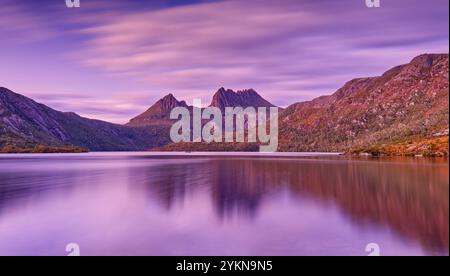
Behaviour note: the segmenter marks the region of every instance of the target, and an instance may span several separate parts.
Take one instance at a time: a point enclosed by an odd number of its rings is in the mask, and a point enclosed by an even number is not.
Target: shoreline
[[[0,155],[41,154],[84,154],[93,153],[112,154],[116,155],[120,154],[153,156],[249,156],[295,157],[296,156],[342,156],[365,157],[402,157],[425,158],[449,158],[449,136],[441,137],[411,139],[367,146],[354,147],[341,152],[322,152],[318,151],[310,152],[296,152],[288,151],[266,152],[261,152],[246,148],[230,148],[223,150],[213,147],[209,148],[205,147],[197,150],[189,147],[184,150],[182,148],[170,150],[163,150],[166,148],[156,148],[143,151],[89,151],[88,149],[76,146],[66,146],[56,147],[39,145],[34,147],[22,148],[9,146],[0,148]]]
[[[408,139],[399,141],[362,147],[355,147],[349,150],[348,154],[352,155],[367,156],[388,156],[411,157],[445,158],[449,156],[449,136],[444,136],[442,137]]]
[[[94,152],[24,152],[8,153],[0,152],[0,158],[17,157],[27,157],[58,156],[62,157],[83,156],[102,156],[106,157],[111,156],[157,157],[190,157],[194,158],[199,157],[249,157],[262,158],[266,157],[281,158],[312,157],[337,157],[360,158],[364,159],[369,158],[404,158],[413,160],[416,159],[435,159],[444,160],[448,159],[448,156],[430,156],[408,155],[384,155],[386,154],[373,155],[369,153],[361,153],[357,154],[353,153],[317,152],[277,152],[273,153],[247,152],[169,152],[133,151],[98,151]]]
[[[64,146],[60,147],[44,146],[40,145],[40,146],[21,148],[8,146],[3,148],[0,148],[0,154],[48,154],[57,153],[55,154],[62,153],[86,153],[90,151],[86,149],[81,147],[75,146]]]

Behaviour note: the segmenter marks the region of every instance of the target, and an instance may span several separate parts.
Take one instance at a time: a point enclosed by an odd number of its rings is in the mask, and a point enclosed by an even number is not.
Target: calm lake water
[[[403,159],[376,159],[335,156],[194,156],[187,155],[163,156],[125,153],[115,154],[91,153],[78,155],[0,155],[0,255],[66,255],[66,244],[74,242],[80,246],[81,255],[367,255],[365,248],[368,243],[378,243],[382,255],[449,255],[449,160],[415,158]]]

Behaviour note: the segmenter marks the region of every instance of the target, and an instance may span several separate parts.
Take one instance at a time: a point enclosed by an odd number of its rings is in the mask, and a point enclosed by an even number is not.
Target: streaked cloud
[[[331,93],[346,81],[354,77],[381,73],[390,66],[407,61],[415,55],[429,51],[444,51],[448,47],[447,28],[443,17],[445,13],[438,10],[437,6],[449,6],[447,1],[435,1],[435,6],[419,1],[399,1],[386,2],[380,10],[367,9],[361,1],[226,1],[156,10],[139,10],[100,19],[91,26],[80,31],[89,37],[85,49],[79,57],[79,62],[86,66],[92,66],[113,74],[125,74],[145,85],[162,90],[169,87],[185,96],[200,91],[209,96],[211,89],[222,85],[237,88],[255,87],[273,101],[282,105],[289,104],[276,96],[280,93],[284,99],[294,100],[293,93],[311,96],[315,93]],[[410,8],[421,13],[412,17]]]
[[[99,76],[95,87],[105,86],[104,90],[89,91],[75,87],[71,90],[93,97],[88,101],[80,99],[73,100],[84,104],[73,104],[74,111],[87,115],[105,119],[115,117],[115,121],[126,122],[129,113],[170,92],[182,99],[190,101],[195,97],[200,97],[205,102],[209,102],[214,91],[221,86],[237,89],[254,88],[270,101],[282,106],[332,93],[350,79],[381,74],[392,66],[407,62],[416,55],[428,52],[448,52],[448,1],[398,0],[385,1],[380,9],[368,9],[362,0],[323,1],[303,0],[210,1],[172,5],[165,1],[154,1],[145,4],[141,1],[126,1],[114,0],[107,4],[103,1],[90,1],[75,12],[49,5],[55,16],[49,21],[41,20],[43,15],[29,14],[29,9],[15,8],[10,20],[18,23],[16,29],[20,32],[57,34],[68,41],[64,46],[66,51],[61,54],[82,72],[90,70],[93,76]],[[130,85],[129,89],[120,90],[116,84]],[[147,100],[138,104],[132,100],[140,97]],[[88,110],[87,104],[105,107]],[[6,27],[0,24],[0,35]],[[135,91],[133,95],[127,94],[131,90]],[[43,39],[49,36],[37,35]]]
[[[82,93],[50,93],[46,94],[42,93],[32,93],[28,95],[37,101],[45,104],[54,109],[67,112],[75,112],[89,118],[101,118],[106,121],[118,123],[122,124],[127,122],[127,120],[137,115],[148,108],[150,103],[157,100],[157,98],[150,98],[144,95],[140,92],[132,92],[128,91],[123,93],[123,95],[117,95],[109,97],[100,101],[95,94],[89,96]]]
[[[54,37],[57,33],[46,20],[46,16],[35,12],[31,7],[19,1],[7,0],[0,0],[0,32],[3,42],[13,41],[16,43],[25,43],[41,41]]]

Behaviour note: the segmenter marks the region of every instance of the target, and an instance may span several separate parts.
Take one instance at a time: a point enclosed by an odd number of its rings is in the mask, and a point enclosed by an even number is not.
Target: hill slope
[[[376,152],[379,148],[389,152],[402,151],[421,154],[438,151],[448,154],[449,98],[448,54],[425,54],[414,58],[410,63],[392,68],[381,76],[351,80],[330,96],[323,96],[307,102],[296,103],[281,111],[280,122],[279,151],[333,151]],[[171,109],[178,106],[188,107],[185,101],[178,101],[171,93],[160,100],[142,114],[133,119],[125,126],[84,118],[72,113],[60,112],[4,88],[0,88],[0,148],[8,146],[24,148],[40,145],[53,146],[78,146],[97,151],[130,150],[144,150],[170,144],[169,132],[172,121],[169,116]],[[221,88],[214,95],[211,105],[223,109],[227,106],[260,106],[269,107],[273,106],[252,89],[235,92]],[[184,144],[173,144],[161,149],[170,151],[197,150],[255,150],[258,146],[237,144],[230,145]]]
[[[280,123],[280,151],[342,151],[350,148],[387,143],[420,137],[429,137],[448,128],[449,118],[448,54],[426,54],[414,58],[410,63],[396,67],[377,77],[357,79],[348,82],[340,89],[330,96],[320,97],[308,102],[298,103],[290,106],[281,114]]]
[[[279,137],[279,151],[308,152],[320,151],[325,152],[338,152],[349,151],[357,153],[361,152],[382,153],[396,155],[412,155],[416,154],[431,155],[448,155],[449,99],[448,54],[424,54],[415,58],[408,64],[397,66],[377,77],[355,79],[348,82],[332,95],[319,97],[310,101],[297,103],[281,111],[279,121],[280,130]],[[235,145],[192,143],[170,144],[155,150],[172,151],[231,151],[254,151],[259,148],[254,145]],[[216,95],[212,105],[221,107],[235,102],[221,100],[222,95],[231,94],[221,89]]]
[[[74,113],[65,113],[57,111],[26,97],[11,91],[5,88],[0,88],[0,147],[4,147],[9,146],[21,148],[33,147],[38,145],[55,146],[75,145],[86,148],[93,151],[136,150],[144,150],[150,147],[162,145],[160,134],[157,128],[133,128],[81,117]]]

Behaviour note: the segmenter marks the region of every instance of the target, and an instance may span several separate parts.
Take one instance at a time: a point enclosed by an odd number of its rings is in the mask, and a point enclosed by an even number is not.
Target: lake
[[[368,255],[366,244],[377,243],[381,255],[449,255],[449,163],[447,159],[403,158],[378,158],[299,154],[262,155],[123,153],[89,153],[85,154],[13,155],[0,155],[0,255],[67,255],[66,245],[73,242],[79,245],[81,255],[331,255]]]

